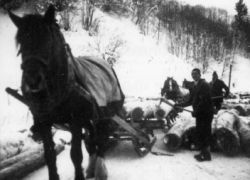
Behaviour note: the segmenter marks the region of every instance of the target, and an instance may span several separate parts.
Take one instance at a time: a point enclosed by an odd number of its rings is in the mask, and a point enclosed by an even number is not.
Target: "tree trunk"
[[[82,25],[83,29],[88,30],[89,30],[90,27],[92,23],[94,10],[94,7],[89,0],[83,0],[82,3]]]

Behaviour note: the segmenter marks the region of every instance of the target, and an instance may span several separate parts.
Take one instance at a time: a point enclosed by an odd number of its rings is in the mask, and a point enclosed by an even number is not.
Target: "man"
[[[216,71],[214,71],[212,77],[212,81],[210,83],[212,97],[214,106],[215,106],[216,113],[221,109],[221,105],[223,101],[223,97],[226,97],[229,95],[229,89],[222,80],[218,79],[218,75],[217,75]],[[224,96],[223,95],[223,88],[225,92]]]
[[[194,81],[194,86],[189,99],[188,101],[180,104],[176,104],[174,108],[178,108],[178,106],[186,107],[187,106],[192,105],[193,109],[193,111],[192,116],[196,118],[196,129],[198,144],[199,149],[200,147],[200,153],[194,156],[194,158],[198,161],[210,161],[211,159],[210,149],[211,133],[211,125],[213,118],[213,106],[211,97],[211,93],[209,89],[210,88],[208,83],[203,79],[201,79],[201,74],[199,69],[196,68],[192,70],[192,77]]]

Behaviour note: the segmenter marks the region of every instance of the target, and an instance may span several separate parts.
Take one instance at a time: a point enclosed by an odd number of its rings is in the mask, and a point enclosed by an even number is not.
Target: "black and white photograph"
[[[250,180],[250,0],[0,0],[0,180],[184,180]]]

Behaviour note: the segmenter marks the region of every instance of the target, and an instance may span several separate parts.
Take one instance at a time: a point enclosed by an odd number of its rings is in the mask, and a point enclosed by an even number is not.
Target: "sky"
[[[189,3],[187,4],[194,5],[202,5],[206,7],[216,7],[221,8],[227,10],[229,14],[234,15],[236,14],[235,8],[235,4],[240,0],[180,0],[178,1]],[[243,1],[246,5],[247,6],[249,11],[250,11],[250,0],[243,0]]]

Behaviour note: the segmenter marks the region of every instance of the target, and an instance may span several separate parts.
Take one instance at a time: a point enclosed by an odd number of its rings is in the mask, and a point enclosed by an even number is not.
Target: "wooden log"
[[[0,162],[0,170],[1,170],[16,163],[21,161],[26,158],[26,157],[31,156],[34,154],[36,154],[41,151],[43,151],[43,147],[42,144],[38,144],[40,145],[37,145],[28,150],[21,152],[21,153],[11,157],[11,158],[6,159]]]
[[[227,155],[229,156],[233,156],[238,154],[240,150],[240,140],[238,134],[236,130],[236,122],[238,119],[238,115],[232,110],[222,110],[224,111],[220,111],[218,115],[214,120],[214,122],[213,126],[214,126],[213,130],[213,134],[216,139],[216,143],[218,148]]]
[[[161,104],[157,106],[154,112],[154,115],[157,120],[165,120],[166,117],[173,108],[173,107],[165,103],[161,103]]]
[[[159,104],[160,100],[152,100],[146,99],[139,98],[128,101],[129,100],[127,100],[124,105],[124,108],[126,112],[126,117],[128,118],[132,118],[136,120],[146,119],[153,118],[154,118],[154,113],[156,109]]]
[[[194,120],[191,116],[190,118],[178,119],[171,129],[167,132],[164,138],[164,143],[166,146],[168,150],[172,151],[176,151],[181,145],[183,140],[183,136],[185,132],[189,130],[191,127],[195,126]]]
[[[186,148],[190,150],[194,150],[197,149],[198,145],[197,147],[197,141],[196,128],[195,119],[193,118],[189,118],[191,119],[187,119],[185,124],[184,125],[184,132],[182,136],[182,145],[185,149]]]
[[[0,163],[1,170],[0,171],[0,179],[3,180],[18,180],[20,179],[29,173],[37,169],[45,164],[43,146],[42,144],[40,145],[34,149],[29,150],[9,159],[5,160]],[[64,151],[64,145],[59,144],[55,147],[56,150],[56,154],[59,154],[63,149]]]
[[[141,121],[143,118],[143,114],[144,112],[142,108],[140,107],[134,107],[136,108],[132,109],[131,114],[131,119],[134,121]]]
[[[237,129],[240,139],[240,144],[243,151],[246,155],[248,157],[250,157],[250,128],[247,122],[248,121],[243,120],[243,117],[238,119],[240,120],[237,123]]]

